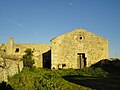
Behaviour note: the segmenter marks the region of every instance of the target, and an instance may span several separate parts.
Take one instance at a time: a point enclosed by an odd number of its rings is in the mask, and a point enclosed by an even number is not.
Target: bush
[[[104,71],[100,68],[89,68],[79,69],[75,70],[75,69],[57,70],[44,69],[40,69],[32,68],[31,71],[28,67],[24,67],[22,71],[18,74],[14,76],[8,80],[9,84],[11,84],[14,89],[17,90],[80,90],[80,89],[84,90],[85,88],[86,87],[76,85],[67,81],[64,79],[62,78],[65,76],[71,76],[73,78],[72,76],[79,76],[81,77],[77,77],[81,79],[88,78],[88,79],[92,77],[105,77],[109,74],[108,73]]]
[[[96,77],[107,77],[108,76],[108,72],[106,72],[100,68],[99,67],[97,68],[89,67],[91,68],[84,68],[83,71],[87,74],[89,75],[87,76]]]
[[[24,67],[27,67],[32,68],[34,63],[35,63],[33,57],[33,51],[30,49],[28,49],[24,52],[27,54],[23,55],[23,60],[22,58],[23,62]]]
[[[88,67],[90,68],[77,69],[73,69],[59,70],[54,71],[57,72],[59,75],[64,76],[83,76],[96,77],[107,77],[108,75],[109,74],[100,68],[96,68]]]
[[[76,90],[79,90],[80,87],[79,86],[69,82],[65,80],[55,71],[50,70],[46,69],[36,69],[36,68],[33,70],[29,70],[29,68],[24,68],[20,74],[16,75],[9,79],[9,83],[12,85],[15,90],[72,90],[76,88]]]

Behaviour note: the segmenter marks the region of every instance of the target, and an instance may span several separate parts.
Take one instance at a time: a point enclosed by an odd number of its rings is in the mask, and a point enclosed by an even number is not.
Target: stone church
[[[17,57],[18,58],[22,58],[22,57],[25,53],[24,51],[28,48],[29,48],[34,51],[34,56],[35,64],[33,64],[37,67],[43,68],[60,69],[65,69],[69,68],[78,69],[91,66],[93,64],[94,64],[103,59],[108,59],[109,57],[108,44],[108,40],[105,39],[99,36],[85,30],[80,28],[77,29],[67,33],[60,36],[54,37],[56,38],[51,39],[51,43],[49,44],[18,44],[14,43],[14,39],[12,38],[10,38],[8,43],[4,44],[0,44],[0,52],[6,53],[9,56]]]

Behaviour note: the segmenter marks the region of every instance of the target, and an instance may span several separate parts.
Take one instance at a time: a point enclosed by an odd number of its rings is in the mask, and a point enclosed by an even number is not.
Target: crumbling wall
[[[17,74],[22,71],[23,65],[23,61],[19,60],[15,60],[7,59],[0,58],[0,81],[8,81],[8,78],[13,76],[13,75]]]
[[[16,44],[14,43],[14,39],[12,38],[10,38],[8,42],[9,43],[3,44],[1,44],[0,48],[0,52],[4,58],[9,57],[11,59],[15,58],[13,59],[17,58],[16,57],[20,59],[22,58],[22,57],[25,53],[26,49],[28,49],[28,48],[32,50],[33,51],[34,51],[33,55],[35,55],[33,57],[35,61],[35,62],[34,66],[42,68],[43,66],[43,55],[44,53],[49,51],[51,48],[51,44]],[[4,53],[6,54],[3,54]]]
[[[34,51],[33,55],[35,55],[33,57],[35,61],[34,67],[35,65],[38,69],[38,67],[42,68],[43,66],[43,53],[44,53],[50,50],[51,49],[51,45],[49,44],[13,44],[11,53],[8,54],[12,55],[17,56],[20,58],[22,58],[22,57],[25,53],[26,49],[30,48],[30,49]]]

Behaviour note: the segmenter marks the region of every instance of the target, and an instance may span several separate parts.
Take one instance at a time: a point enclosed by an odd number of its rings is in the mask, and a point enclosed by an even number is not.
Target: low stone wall
[[[11,77],[16,74],[17,74],[22,71],[23,65],[23,61],[18,60],[6,59],[0,58],[0,81],[6,81],[7,82],[9,77]]]

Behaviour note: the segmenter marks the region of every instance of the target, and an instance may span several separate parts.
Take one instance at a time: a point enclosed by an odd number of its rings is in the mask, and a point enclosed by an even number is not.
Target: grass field
[[[99,90],[120,90],[120,67],[117,67],[112,63],[117,61],[107,61],[107,63],[105,63],[102,65],[96,64],[98,65],[94,67],[98,67],[100,68],[106,72],[108,73],[107,78],[106,76],[102,77],[101,77],[97,75],[99,77],[95,77],[95,75],[92,76],[94,77],[84,76],[69,76],[63,77],[70,82],[74,83],[78,85],[88,87],[92,89]],[[117,63],[120,62],[118,59]],[[101,74],[102,75],[105,73]],[[98,71],[97,69],[96,71]]]
[[[20,73],[16,75],[11,78],[9,78],[9,80],[7,83],[3,82],[0,84],[0,90],[94,90],[120,90],[120,69],[119,67],[115,67],[109,64],[110,65],[105,65],[105,64],[99,67],[92,67],[81,69],[76,69],[78,70],[72,69],[58,70],[42,69],[38,68],[40,69],[32,68],[34,69],[24,68]]]

